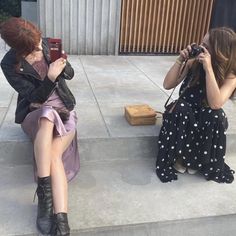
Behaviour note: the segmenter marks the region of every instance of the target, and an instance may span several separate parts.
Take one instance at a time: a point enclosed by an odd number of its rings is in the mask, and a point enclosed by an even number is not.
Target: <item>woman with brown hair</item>
[[[60,58],[53,62],[51,62],[49,51],[49,45],[47,39],[41,39],[41,33],[37,27],[31,23],[21,18],[15,18],[13,17],[2,23],[0,27],[0,33],[2,38],[11,48],[6,54],[1,62],[1,66],[5,77],[18,94],[17,106],[15,116],[15,122],[20,124],[25,133],[30,137],[33,143],[34,151],[34,156],[38,186],[36,191],[38,198],[37,225],[38,230],[43,234],[60,235],[70,235],[70,230],[67,217],[68,207],[68,196],[67,181],[73,179],[78,171],[79,167],[79,159],[77,147],[76,130],[77,117],[74,110],[75,100],[65,81],[73,78],[74,72],[69,62],[62,58]]]
[[[159,150],[156,163],[156,173],[162,182],[169,182],[173,180],[177,180],[177,172],[183,173],[187,170],[191,175],[198,171],[204,176],[206,180],[212,180],[221,183],[231,183],[234,179],[233,172],[225,162],[226,140],[226,132],[228,125],[227,117],[222,107],[231,96],[236,88],[236,70],[235,66],[236,58],[236,35],[234,31],[229,28],[221,27],[219,28],[211,29],[205,36],[200,46],[194,45],[188,45],[186,49],[182,50],[174,65],[170,69],[165,78],[163,85],[165,89],[170,89],[175,87],[183,80],[180,90],[178,102],[170,104],[168,108],[172,107],[171,112],[165,112],[158,142]]]

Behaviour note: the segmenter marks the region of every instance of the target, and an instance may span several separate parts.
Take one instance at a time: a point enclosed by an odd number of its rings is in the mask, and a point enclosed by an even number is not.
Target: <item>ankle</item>
[[[58,212],[60,213],[54,214],[53,227],[52,225],[51,235],[54,236],[69,236],[70,234],[70,228],[68,222],[67,213],[63,212]]]
[[[61,221],[68,222],[68,216],[67,212],[57,212],[59,213],[54,213],[54,217],[57,221]]]
[[[183,167],[183,163],[181,159],[178,159],[174,164],[173,166],[175,170],[181,173],[185,173],[187,168],[184,166]]]

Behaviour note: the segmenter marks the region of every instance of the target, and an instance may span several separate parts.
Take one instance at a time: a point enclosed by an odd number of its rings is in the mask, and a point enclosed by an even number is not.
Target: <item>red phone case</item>
[[[62,58],[67,59],[67,53],[66,55],[65,51],[62,50],[61,55]]]
[[[51,62],[53,62],[61,57],[62,57],[62,44],[61,39],[57,38],[49,38],[50,54]]]

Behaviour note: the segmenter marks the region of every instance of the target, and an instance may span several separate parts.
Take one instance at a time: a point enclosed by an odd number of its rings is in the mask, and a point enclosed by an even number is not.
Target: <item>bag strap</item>
[[[164,106],[166,108],[168,105],[169,101],[171,98],[175,90],[178,85],[178,81],[181,77],[186,66],[188,60],[185,60],[183,64],[183,67],[182,67],[177,79],[177,82],[171,93],[167,99]],[[192,80],[190,80],[185,88],[179,96],[177,100],[176,101],[177,103],[179,99],[183,96],[184,92],[188,89],[190,84]]]

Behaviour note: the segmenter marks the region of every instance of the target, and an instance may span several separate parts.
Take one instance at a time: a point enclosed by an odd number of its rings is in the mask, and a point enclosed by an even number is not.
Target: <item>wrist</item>
[[[206,75],[208,73],[212,73],[213,71],[213,69],[211,65],[207,64],[203,64],[203,68],[204,68]]]
[[[213,69],[210,67],[206,67],[208,68],[204,68],[206,76],[206,79],[212,78],[216,77],[214,75]]]
[[[47,76],[49,79],[50,80],[53,82],[56,80],[55,76],[51,75],[53,74],[48,73]]]
[[[180,56],[176,59],[175,63],[179,65],[182,65],[184,61]]]

